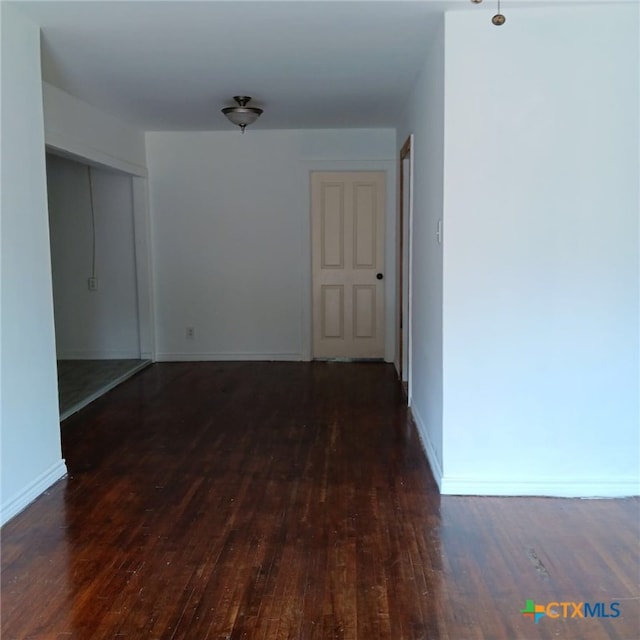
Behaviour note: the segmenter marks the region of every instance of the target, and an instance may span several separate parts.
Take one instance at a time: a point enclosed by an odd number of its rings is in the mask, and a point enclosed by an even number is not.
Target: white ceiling
[[[22,0],[14,4],[42,28],[43,78],[74,96],[146,130],[213,130],[234,128],[219,111],[232,103],[232,95],[249,95],[266,111],[252,128],[394,127],[398,112],[425,60],[428,39],[432,36],[438,15],[449,9],[486,12],[488,21],[497,8],[492,0],[478,6],[466,0],[357,0],[353,1],[295,0],[275,2],[268,0],[199,1],[129,0],[41,1]],[[558,5],[561,0],[552,2],[503,0],[503,14],[510,5]]]

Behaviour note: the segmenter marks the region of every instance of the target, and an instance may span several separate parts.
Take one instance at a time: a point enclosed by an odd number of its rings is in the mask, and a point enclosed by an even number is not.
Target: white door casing
[[[383,359],[384,353],[384,281],[380,276],[384,277],[385,191],[385,172],[311,172],[312,231],[313,358],[352,358]]]

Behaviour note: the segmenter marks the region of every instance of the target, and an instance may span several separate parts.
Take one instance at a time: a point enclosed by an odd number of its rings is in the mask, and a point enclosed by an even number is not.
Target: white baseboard
[[[61,459],[30,483],[20,492],[0,507],[0,525],[3,525],[24,509],[32,502],[52,485],[67,474],[67,469],[64,459]]]
[[[442,495],[499,496],[527,496],[573,498],[618,498],[640,496],[640,478],[627,477],[613,478],[587,478],[579,480],[570,480],[558,477],[530,478],[498,478],[458,477],[444,475],[424,422],[416,407],[412,406],[409,410],[416,426],[422,446],[437,484]]]
[[[601,479],[568,480],[564,478],[558,478],[512,479],[506,478],[495,479],[464,477],[451,477],[444,476],[439,487],[443,495],[509,496],[530,496],[576,498],[618,498],[636,496],[640,495],[640,483],[637,478]]]
[[[126,350],[122,351],[105,351],[67,350],[62,351],[58,351],[56,355],[58,360],[112,360],[135,359],[140,359],[141,355],[139,351],[130,351]]]
[[[428,435],[425,423],[414,405],[408,409],[417,428],[418,435],[433,475],[436,482],[442,494],[442,485],[443,471],[432,443]]]
[[[298,362],[304,360],[303,354],[299,353],[225,353],[218,352],[214,353],[156,353],[156,362],[165,362],[182,361],[186,362],[209,361],[294,361]]]

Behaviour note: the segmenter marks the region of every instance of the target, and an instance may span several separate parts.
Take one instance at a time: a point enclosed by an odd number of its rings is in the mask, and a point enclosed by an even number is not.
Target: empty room
[[[640,633],[640,18],[637,2],[424,0],[44,1],[2,1],[0,432],[1,637],[16,640],[57,638],[260,639],[630,639]],[[135,361],[133,369],[66,408],[61,375],[70,363],[116,368],[122,360]]]

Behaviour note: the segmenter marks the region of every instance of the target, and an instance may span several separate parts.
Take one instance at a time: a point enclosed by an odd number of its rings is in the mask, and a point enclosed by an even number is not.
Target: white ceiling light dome
[[[233,107],[227,107],[222,109],[222,113],[234,124],[240,127],[243,134],[246,127],[256,121],[259,116],[263,113],[262,109],[255,107],[251,107],[245,106],[250,102],[252,98],[248,96],[234,96],[234,99],[239,106]]]

